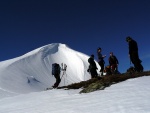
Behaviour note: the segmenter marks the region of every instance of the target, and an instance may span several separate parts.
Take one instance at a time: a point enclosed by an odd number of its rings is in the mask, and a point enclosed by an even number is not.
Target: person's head
[[[94,58],[94,55],[92,53],[91,58],[95,59]]]
[[[133,39],[129,36],[127,38],[126,36],[126,41],[129,42]]]
[[[110,52],[110,56],[113,56],[113,52]]]
[[[99,47],[97,50],[97,52],[101,52],[103,50]]]

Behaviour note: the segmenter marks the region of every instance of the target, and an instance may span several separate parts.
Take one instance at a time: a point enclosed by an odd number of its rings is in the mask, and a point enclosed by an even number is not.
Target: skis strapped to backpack
[[[63,73],[61,78],[61,80],[64,74],[65,74],[67,69],[67,65],[62,63],[61,64]]]

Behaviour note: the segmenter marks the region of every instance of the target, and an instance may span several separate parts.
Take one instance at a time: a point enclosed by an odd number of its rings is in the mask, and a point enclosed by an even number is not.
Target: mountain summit
[[[52,64],[55,63],[61,64],[64,63],[67,65],[67,70],[61,81],[60,86],[66,85],[77,82],[83,81],[89,79],[90,77],[89,73],[87,71],[89,65],[87,59],[88,61],[89,56],[71,49],[67,45],[59,43],[54,43],[39,48],[32,51],[22,56],[12,59],[6,61],[0,62],[0,91],[4,93],[8,92],[11,93],[26,93],[36,91],[41,91],[48,87],[50,87],[54,84],[55,80],[54,75],[53,77],[51,73],[52,69]],[[98,64],[97,67],[99,68]],[[62,77],[62,72],[61,75]]]

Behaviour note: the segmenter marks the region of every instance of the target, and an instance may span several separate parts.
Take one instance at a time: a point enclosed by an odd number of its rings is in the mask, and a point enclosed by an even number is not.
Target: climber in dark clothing
[[[143,66],[141,64],[142,61],[139,59],[138,50],[138,46],[136,41],[134,40],[129,36],[127,37],[126,38],[127,43],[128,41],[129,49],[129,54],[131,62],[134,64],[134,67],[137,72],[142,72],[143,70]]]
[[[94,60],[94,55],[90,55],[92,56],[88,59],[89,65],[90,63],[88,70],[86,71],[90,72],[91,76],[91,78],[96,78],[98,76],[97,72],[97,68],[96,64]]]
[[[112,75],[113,74],[117,73],[118,69],[118,64],[119,64],[118,60],[114,54],[113,56],[113,52],[110,52],[109,63],[111,70]]]
[[[107,55],[102,55],[101,53],[102,49],[100,48],[98,48],[97,51],[98,58],[98,62],[101,68],[100,73],[101,71],[101,76],[103,76],[104,66],[105,62],[104,59],[106,56]]]
[[[56,81],[52,87],[55,88],[57,88],[59,84],[61,81],[60,76],[61,68],[59,64],[55,63],[53,64],[52,65],[52,75],[54,75],[54,76],[56,80]]]

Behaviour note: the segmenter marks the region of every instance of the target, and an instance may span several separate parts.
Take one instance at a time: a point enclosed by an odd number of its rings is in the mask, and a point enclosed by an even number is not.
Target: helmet
[[[129,35],[127,38],[126,36],[126,40],[128,43],[129,40],[133,40],[132,39]]]

